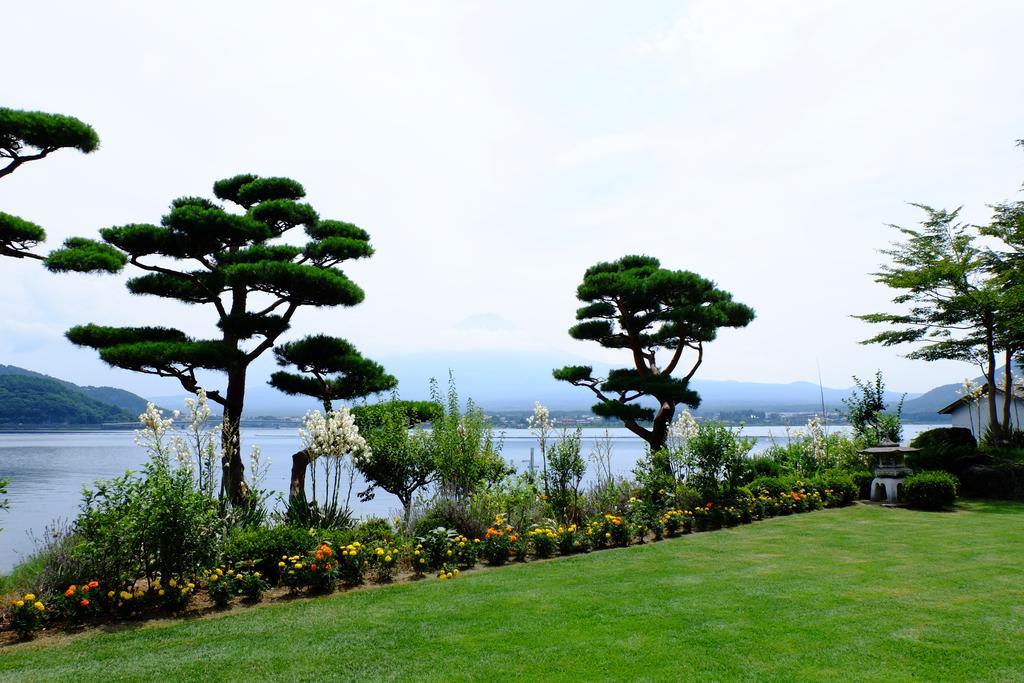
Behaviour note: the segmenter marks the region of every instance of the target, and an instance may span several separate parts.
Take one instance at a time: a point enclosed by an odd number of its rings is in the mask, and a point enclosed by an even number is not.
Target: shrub
[[[588,549],[586,535],[581,531],[577,525],[573,524],[565,526],[561,525],[556,529],[558,550],[561,555],[567,555],[580,552],[584,552]]]
[[[587,534],[590,540],[591,548],[600,549],[617,546],[624,547],[628,545],[631,537],[631,529],[627,520],[620,516],[610,514],[606,514],[589,522]]]
[[[958,470],[957,461],[977,453],[977,443],[969,428],[937,428],[920,433],[911,441],[910,446],[921,449],[918,453],[907,454],[907,465],[916,471],[923,470],[943,470],[954,473]]]
[[[234,581],[240,594],[248,601],[253,603],[261,601],[265,592],[269,589],[269,584],[259,571],[245,571],[236,573]]]
[[[463,535],[459,535],[452,539],[450,547],[453,553],[452,557],[457,567],[465,569],[475,566],[479,553],[480,543],[480,539],[476,538],[471,541]]]
[[[69,585],[57,599],[55,605],[57,613],[67,620],[72,623],[81,623],[92,619],[97,613],[100,607],[100,601],[102,593],[99,589],[99,584],[96,580],[84,583]]]
[[[233,570],[229,575],[223,567],[218,567],[214,569],[205,571],[206,578],[205,587],[208,595],[216,607],[221,608],[226,607],[234,596],[238,594],[238,589],[235,583],[235,579]]]
[[[579,521],[580,486],[586,469],[586,464],[581,454],[582,446],[582,430],[578,426],[574,433],[564,429],[561,436],[547,452],[548,501],[556,519],[568,523]]]
[[[661,521],[666,533],[670,536],[675,536],[681,533],[690,533],[693,528],[693,513],[688,510],[676,509],[671,509],[663,513]]]
[[[989,464],[981,464],[968,467],[958,475],[961,483],[961,495],[968,497],[978,497],[1014,500],[1024,500],[1024,464],[1011,462],[996,462]]]
[[[194,575],[200,567],[209,565],[215,557],[217,538],[220,526],[216,502],[194,489],[192,476],[185,468],[172,469],[163,461],[155,459],[145,466],[141,477],[130,473],[106,482],[99,482],[95,489],[85,491],[81,512],[73,527],[77,542],[71,554],[80,576],[93,576],[107,587],[128,586],[139,577]]]
[[[754,445],[754,440],[740,437],[740,429],[734,430],[717,421],[704,421],[699,423],[696,433],[689,439],[688,448],[692,463],[692,470],[688,480],[704,499],[716,502],[729,495],[742,481],[745,465],[746,455]]]
[[[488,528],[481,543],[480,554],[484,561],[493,566],[503,565],[516,552],[512,544],[519,540],[512,527],[504,524],[500,516],[495,521],[494,525]]]
[[[227,537],[222,548],[222,553],[225,563],[232,564],[248,560],[253,561],[257,569],[271,580],[277,580],[280,575],[279,558],[296,555],[304,556],[315,548],[318,539],[327,534],[323,531],[310,536],[309,530],[287,525],[279,525],[272,527],[260,527],[233,530]]]
[[[456,531],[442,527],[437,527],[417,539],[419,543],[418,548],[422,553],[422,557],[425,561],[426,569],[438,569],[451,560],[453,555],[452,544],[455,538],[459,535]]]
[[[829,470],[815,477],[812,483],[818,491],[826,496],[828,504],[839,506],[849,505],[858,497],[858,487],[849,473],[839,470]]]
[[[360,542],[356,541],[339,549],[336,562],[338,569],[338,575],[344,585],[351,587],[363,584],[368,555],[366,548]],[[326,567],[330,568],[332,561],[329,546],[322,546],[319,552],[323,552],[323,559],[319,561]]]
[[[400,554],[398,548],[386,544],[375,547],[373,552],[369,555],[367,563],[367,570],[372,580],[376,583],[387,583],[392,581],[397,570]]]
[[[938,471],[924,471],[905,478],[903,491],[905,503],[910,507],[928,510],[939,510],[951,507],[955,501],[958,483],[955,477],[946,472]]]
[[[498,481],[484,484],[471,494],[467,508],[468,515],[474,522],[471,529],[458,529],[468,535],[479,536],[485,534],[490,522],[500,515],[507,524],[517,529],[527,528],[544,516],[546,506],[543,497],[532,479],[526,473],[505,477]]]
[[[396,540],[394,531],[389,521],[379,517],[371,517],[359,524],[355,529],[353,535],[354,540],[358,541],[364,545],[375,545],[382,544],[389,545],[394,544]]]
[[[557,548],[558,544],[558,536],[555,530],[547,526],[539,526],[530,530],[526,535],[533,549],[533,553],[537,558],[544,559],[551,557]]]
[[[850,475],[857,489],[857,495],[858,499],[866,499],[870,498],[870,487],[874,477],[873,471],[868,470],[853,470]]]

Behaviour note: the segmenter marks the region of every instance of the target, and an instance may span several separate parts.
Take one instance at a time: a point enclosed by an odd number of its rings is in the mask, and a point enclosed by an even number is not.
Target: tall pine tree
[[[205,387],[208,399],[222,407],[224,426],[222,438],[224,488],[232,503],[241,503],[247,496],[238,425],[244,409],[248,366],[274,347],[301,307],[353,306],[363,301],[365,293],[338,267],[344,262],[373,255],[367,232],[352,224],[334,220],[322,220],[310,205],[300,201],[306,193],[296,180],[247,174],[217,181],[212,190],[218,200],[241,210],[229,211],[221,203],[198,197],[176,198],[159,224],[132,224],[101,229],[101,241],[73,237],[45,261],[51,271],[93,271],[105,268],[101,256],[111,248],[123,262],[143,272],[125,283],[132,294],[156,296],[202,307],[210,313],[220,333],[212,337],[161,326],[112,327],[89,324],[72,328],[66,335],[75,344],[97,349],[101,358],[114,367],[176,379],[185,390],[193,393],[201,386],[197,373],[206,370],[223,372],[227,379],[222,388]],[[283,242],[301,227],[307,239],[302,247]]]

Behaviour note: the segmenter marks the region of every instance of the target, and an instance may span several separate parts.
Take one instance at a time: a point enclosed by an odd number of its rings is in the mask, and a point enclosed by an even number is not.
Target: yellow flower
[[[282,568],[285,567],[285,563],[284,561],[280,561],[279,563],[278,561],[278,567]]]
[[[35,601],[36,597],[34,593],[28,593],[30,594],[26,594],[23,598],[26,602],[30,602]]]
[[[195,588],[195,584],[193,582],[189,582],[187,585],[188,590],[189,589],[193,589]]]
[[[13,603],[16,607],[20,608],[24,606],[25,602],[22,600],[18,600]]]
[[[168,583],[171,588],[173,588],[177,586],[177,584],[176,579],[172,578],[171,578]]]
[[[115,595],[115,591],[111,590],[112,591],[108,591],[107,595],[108,599],[113,599]]]
[[[380,547],[378,547],[375,552],[378,556],[384,554],[384,549]]]
[[[453,569],[452,573],[456,575],[459,573],[459,569],[455,568],[456,569]]]
[[[212,582],[214,582],[218,581],[219,577],[219,575],[217,574],[213,574],[210,578],[211,583]]]
[[[392,556],[390,555],[385,556],[385,562],[391,562],[392,560]]]
[[[158,591],[158,595],[162,597],[163,596],[165,595],[165,590],[163,589],[159,589]]]
[[[41,602],[36,601],[33,605],[33,606],[36,610],[41,612],[45,610],[45,607],[42,602]]]

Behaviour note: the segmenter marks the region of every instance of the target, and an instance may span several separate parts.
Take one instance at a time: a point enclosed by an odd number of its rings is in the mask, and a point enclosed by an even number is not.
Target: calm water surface
[[[46,526],[57,520],[72,520],[77,513],[83,485],[122,474],[126,470],[139,468],[147,461],[145,452],[135,445],[132,431],[0,433],[0,477],[10,477],[9,496],[11,508],[0,515],[0,573],[6,572],[35,548],[34,538],[41,536]],[[250,444],[259,444],[264,459],[271,459],[264,487],[286,495],[289,481],[291,456],[300,446],[298,434],[290,429],[242,430],[246,452]],[[644,442],[623,428],[609,430],[613,443],[612,466],[616,473],[627,474],[644,451]],[[505,430],[503,456],[520,471],[529,468],[531,447],[536,453],[536,465],[540,467],[539,448],[527,430]],[[364,503],[353,497],[353,509],[358,516],[390,516],[401,509],[397,499],[379,490],[374,500]],[[766,448],[772,436],[782,442],[786,437],[785,427],[751,427],[744,430],[744,435],[758,438],[755,450]],[[602,436],[603,430],[590,429],[583,432],[585,455],[592,450],[595,437]],[[908,425],[905,429],[906,440],[932,426]],[[364,490],[366,482],[356,481],[353,492]]]

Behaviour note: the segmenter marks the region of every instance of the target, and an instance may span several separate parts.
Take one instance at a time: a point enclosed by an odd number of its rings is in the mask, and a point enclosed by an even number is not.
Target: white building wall
[[[951,426],[965,428],[971,430],[977,440],[981,440],[989,426],[989,413],[987,397],[983,396],[980,401],[972,405],[959,405],[951,414]],[[1013,425],[1020,429],[1024,416],[1024,400],[1015,397],[1010,410],[1010,418]],[[1002,419],[1002,406],[1003,396],[999,395],[997,401],[997,415]]]

